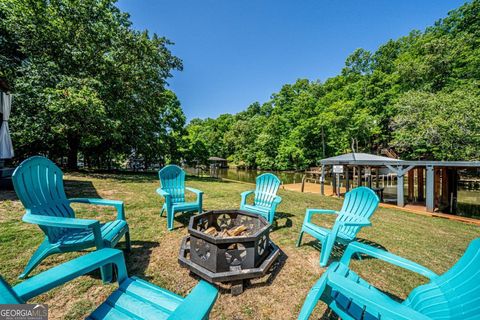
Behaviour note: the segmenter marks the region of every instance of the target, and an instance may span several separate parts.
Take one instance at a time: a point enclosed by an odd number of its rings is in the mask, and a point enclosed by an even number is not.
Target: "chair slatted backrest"
[[[272,173],[264,173],[256,178],[256,186],[254,200],[254,204],[260,206],[267,207],[271,206],[281,183],[280,179]]]
[[[369,219],[379,205],[379,198],[372,189],[365,187],[358,187],[345,194],[345,198],[342,207],[336,220],[348,222],[353,222],[361,220]],[[339,236],[345,239],[351,240],[355,238],[361,227],[353,226],[349,226],[347,227],[340,227],[339,232]]]
[[[167,165],[159,171],[159,177],[162,189],[170,194],[172,201],[177,203],[185,201],[185,171],[176,165]]]
[[[44,157],[39,156],[35,156],[25,160],[17,167],[12,176],[15,192],[28,212],[39,215],[74,218],[75,214],[71,207],[64,191],[63,178],[63,172],[53,162]],[[40,226],[51,242],[55,242],[64,233],[66,229],[57,227],[50,227]]]
[[[442,275],[427,284],[418,287],[413,290],[407,298],[404,303],[419,312],[433,319],[479,319],[480,315],[480,237],[471,242],[464,254],[454,266]]]

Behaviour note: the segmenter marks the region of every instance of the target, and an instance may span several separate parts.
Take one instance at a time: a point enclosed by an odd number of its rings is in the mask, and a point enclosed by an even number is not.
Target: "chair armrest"
[[[254,193],[254,190],[248,190],[250,191],[245,191],[241,193],[242,198],[245,197],[246,197],[251,194]]]
[[[419,274],[425,276],[431,280],[439,276],[429,269],[423,266],[409,260],[380,249],[361,243],[355,241],[349,244],[342,257],[340,262],[348,267],[350,261],[353,254],[358,253],[363,253],[375,258],[382,260],[389,263],[403,268]]]
[[[13,288],[14,292],[23,300],[26,301],[78,277],[108,264],[113,264],[117,265],[118,279],[119,284],[127,277],[127,273],[124,258],[122,251],[115,249],[105,248],[82,256],[52,268],[24,281]]]
[[[246,200],[249,195],[254,193],[254,190],[248,190],[250,191],[245,191],[241,193],[241,205],[246,203]]]
[[[198,195],[203,194],[204,192],[200,190],[193,188],[189,187],[185,187],[185,189],[190,191]]]
[[[348,227],[353,226],[357,226],[361,227],[366,226],[371,226],[372,224],[369,220],[365,219],[361,220],[355,221],[337,221],[336,223],[340,224],[340,225]]]
[[[311,218],[314,214],[338,214],[338,212],[334,210],[322,209],[308,209],[307,208],[305,217],[304,222],[310,222]]]
[[[206,319],[217,298],[218,294],[218,290],[212,285],[205,281],[201,280],[193,289],[190,293],[178,307],[174,311],[170,316],[169,319],[178,320],[202,319]]]
[[[45,216],[34,214],[28,213],[23,216],[22,220],[25,222],[39,225],[44,226],[65,228],[82,229],[92,229],[93,234],[96,248],[101,250],[103,247],[103,240],[100,227],[100,224],[98,220],[88,219],[71,218],[51,216]]]
[[[160,187],[156,189],[157,194],[158,194],[163,197],[164,197],[165,201],[165,205],[169,208],[171,207],[171,203],[172,199],[170,193],[167,192]]]
[[[277,194],[273,200],[274,205],[276,206],[282,202],[282,200],[281,196],[278,196]]]
[[[91,219],[86,219],[72,218],[52,216],[46,216],[34,214],[25,214],[22,219],[24,222],[46,226],[53,227],[70,228],[74,228],[83,229],[94,228],[97,224],[99,227],[99,221]]]
[[[166,197],[170,197],[171,195],[160,187],[161,188],[157,188],[156,190],[157,194],[166,198]]]
[[[401,320],[402,319],[408,320],[415,319],[430,319],[430,318],[414,310],[391,299],[387,296],[375,291],[369,290],[355,282],[333,272],[329,272],[327,276],[327,285],[349,298],[360,304],[367,306],[367,310],[368,312],[369,306],[382,315],[382,317]]]
[[[82,203],[95,205],[112,206],[116,208],[117,214],[117,219],[121,220],[125,220],[124,203],[123,201],[97,198],[73,198],[69,199],[70,203]]]

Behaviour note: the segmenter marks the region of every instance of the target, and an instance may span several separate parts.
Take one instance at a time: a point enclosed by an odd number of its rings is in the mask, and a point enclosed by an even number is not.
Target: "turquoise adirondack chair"
[[[44,157],[34,156],[22,162],[15,170],[12,177],[14,187],[17,195],[27,211],[21,220],[25,222],[38,225],[45,235],[45,239],[33,255],[19,278],[25,278],[43,259],[52,254],[84,250],[94,246],[98,249],[105,247],[114,247],[125,234],[127,250],[130,250],[130,241],[128,224],[125,219],[124,206],[122,201],[102,199],[84,198],[77,198],[67,199],[63,184],[63,173],[53,162]],[[117,210],[117,220],[101,224],[98,220],[76,218],[75,213],[71,207],[70,203],[83,203],[96,205],[111,206]],[[107,269],[103,268],[104,278],[107,282],[110,273]]]
[[[87,319],[146,319],[159,320],[163,319],[180,320],[200,320],[207,319],[218,294],[218,290],[213,286],[202,280],[197,284],[186,298],[182,297],[136,277],[128,277],[123,254],[120,250],[105,248],[77,258],[43,272],[24,281],[12,288],[0,275],[0,304],[22,304],[35,297],[91,271],[112,264],[116,266],[119,288],[110,295]]]
[[[480,319],[480,237],[471,242],[463,256],[452,268],[440,276],[425,267],[393,254],[368,245],[357,242],[353,242],[349,244],[340,262],[333,262],[309,292],[297,319],[304,320],[308,319],[318,301],[323,300],[341,319],[396,319],[400,320],[425,319],[456,319],[460,320]],[[430,282],[415,288],[403,302],[397,302],[381,291],[372,286],[349,268],[351,257],[355,254],[365,254],[419,274],[428,278]]]
[[[297,247],[300,246],[304,232],[308,233],[321,242],[322,246],[321,250],[320,264],[322,267],[326,266],[335,243],[339,243],[345,245],[356,239],[357,234],[362,227],[371,225],[369,219],[379,205],[379,198],[372,189],[365,187],[358,187],[347,193],[346,193],[342,208],[339,212],[334,210],[312,209],[307,209],[302,228],[297,243]],[[311,222],[311,219],[314,214],[338,214],[332,230],[321,227]]]
[[[260,215],[272,224],[274,219],[276,209],[283,199],[276,194],[280,186],[281,182],[279,178],[273,174],[269,173],[264,173],[256,178],[256,189],[254,190],[246,191],[241,193],[241,201],[240,210],[243,210]],[[254,200],[253,204],[247,204],[247,198],[250,194],[254,194]]]
[[[167,165],[159,171],[159,178],[161,186],[156,191],[160,196],[164,197],[165,201],[160,213],[161,217],[166,210],[167,214],[167,226],[169,230],[173,229],[174,214],[178,212],[202,212],[202,207],[203,191],[198,190],[190,187],[185,187],[185,171],[176,165]],[[195,202],[185,202],[185,190],[191,191],[197,195],[197,198]]]

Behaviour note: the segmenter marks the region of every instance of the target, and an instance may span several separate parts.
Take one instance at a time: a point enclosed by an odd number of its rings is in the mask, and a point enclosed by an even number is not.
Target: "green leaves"
[[[245,111],[231,117],[227,125],[219,126],[221,119],[211,119],[201,122],[201,130],[192,124],[187,127],[193,146],[196,141],[201,141],[206,156],[221,155],[230,159],[238,165],[268,169],[300,169],[317,164],[320,158],[351,152],[352,139],[358,143],[358,152],[378,152],[384,148],[396,148],[402,157],[412,159],[461,160],[479,159],[480,131],[479,123],[480,39],[480,0],[475,0],[466,4],[423,32],[414,30],[408,35],[397,40],[390,40],[373,53],[359,48],[347,58],[341,75],[328,79],[323,83],[299,79],[295,83],[284,85],[266,104],[253,103]],[[219,152],[218,145],[226,145]]]
[[[63,157],[68,154],[71,165],[76,166],[76,155],[80,152],[89,163],[101,165],[122,161],[130,155],[144,159],[144,163],[177,161],[182,158],[190,162],[206,163],[209,155],[227,158],[241,166],[268,169],[299,169],[318,164],[318,159],[351,151],[352,139],[358,144],[358,151],[377,152],[384,148],[396,148],[403,158],[449,160],[479,159],[479,134],[480,28],[480,0],[474,0],[453,11],[445,18],[423,32],[414,30],[408,35],[397,40],[390,40],[373,53],[359,48],[347,58],[341,74],[324,82],[301,79],[292,84],[286,84],[265,103],[255,102],[236,115],[222,115],[216,119],[194,119],[185,127],[185,117],[175,93],[164,89],[173,69],[182,70],[182,61],[170,53],[168,39],[143,31],[132,30],[128,15],[117,8],[114,0],[5,0],[0,3],[0,77],[6,80],[16,95],[11,121],[12,136],[19,156],[42,153],[55,157]]]
[[[167,49],[171,42],[154,34],[132,30],[128,15],[117,8],[114,0],[5,0],[0,5],[0,63],[1,77],[5,77],[16,95],[15,108],[11,116],[13,137],[20,156],[41,152],[52,157],[62,157],[68,152],[71,167],[76,167],[76,156],[79,150],[91,163],[100,164],[117,159],[121,161],[133,152],[136,157],[145,159],[145,164],[152,162],[162,162],[180,158],[177,142],[185,124],[185,117],[174,93],[165,89],[166,79],[170,77],[172,68],[181,70],[183,63]]]
[[[430,93],[414,91],[408,92],[401,97],[396,105],[397,113],[393,120],[392,127],[394,131],[394,138],[392,143],[402,154],[404,158],[438,160],[477,160],[480,156],[480,151],[478,147],[480,143],[480,97],[478,87],[473,86],[463,89],[458,89],[451,92],[445,91],[434,93]]]

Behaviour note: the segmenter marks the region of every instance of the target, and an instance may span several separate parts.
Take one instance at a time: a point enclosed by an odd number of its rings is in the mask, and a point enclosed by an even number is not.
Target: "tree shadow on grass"
[[[115,248],[123,251],[126,265],[127,267],[127,272],[129,276],[137,276],[145,280],[150,280],[153,278],[146,275],[145,272],[148,267],[153,248],[160,246],[158,242],[144,241],[131,241],[131,252],[126,251],[126,245],[124,241],[118,244]],[[100,269],[96,269],[88,274],[95,279],[101,279]],[[114,269],[114,279],[116,280],[117,271],[118,270]],[[80,251],[86,254],[91,251]]]
[[[131,252],[125,254],[126,263],[129,275],[135,275],[145,280],[151,280],[152,277],[147,276],[145,272],[149,265],[151,256],[153,249],[159,246],[159,242],[145,241],[132,241],[131,246],[132,244]]]
[[[97,198],[101,198],[96,189],[91,181],[71,180],[64,180],[64,186],[67,197],[82,197]],[[15,190],[1,190],[0,195],[0,201],[9,200],[18,200]]]
[[[101,198],[96,189],[91,181],[75,180],[64,180],[64,185],[65,191],[68,197],[72,198],[73,197],[78,197],[97,198]]]
[[[330,257],[329,261],[330,263],[334,261],[339,261],[343,255],[347,246],[340,244],[336,243],[333,248]],[[380,244],[370,240],[361,238],[357,238],[356,241],[361,243],[366,244],[381,250],[388,251],[385,247]],[[310,240],[312,241],[302,243],[303,245],[307,245],[314,248],[320,252],[322,249],[321,241],[317,240]],[[351,258],[356,260],[360,260],[377,259],[370,256],[363,254],[356,254]]]
[[[245,288],[252,288],[270,286],[278,275],[286,263],[288,256],[280,248],[280,253],[277,259],[273,264],[269,270],[267,272],[268,278],[264,281],[260,282],[252,283],[248,280]]]
[[[0,201],[8,201],[6,200],[13,201],[18,200],[18,198],[15,192],[16,191],[10,190],[0,190]]]
[[[178,222],[182,225],[180,226],[174,226],[173,230],[175,230],[183,228],[187,228],[189,224],[190,218],[195,215],[198,214],[196,211],[192,212],[179,213],[175,214],[174,219],[174,221]],[[165,212],[163,216],[166,220],[166,214]]]
[[[293,223],[291,219],[290,218],[294,216],[293,214],[282,212],[276,212],[275,215],[274,225],[272,231],[274,231],[286,228],[291,228],[293,225]],[[279,225],[278,220],[282,220],[285,219],[285,223],[281,225]]]
[[[70,176],[93,177],[99,179],[108,179],[127,182],[141,183],[146,182],[158,181],[158,173],[154,172],[140,172],[142,173],[137,172],[119,171],[85,171],[81,171],[69,172]]]
[[[341,318],[337,315],[335,313],[331,308],[327,308],[318,320],[336,320]]]

